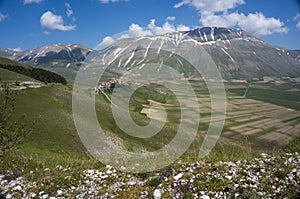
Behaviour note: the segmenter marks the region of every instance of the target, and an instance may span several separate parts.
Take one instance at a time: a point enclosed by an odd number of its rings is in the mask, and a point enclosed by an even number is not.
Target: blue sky
[[[273,45],[279,46],[290,49],[300,49],[300,2],[297,0],[219,0],[65,0],[0,0],[0,47],[25,50],[38,47],[52,43],[63,43],[67,44],[74,43],[81,44],[94,49],[100,42],[109,42],[110,36],[125,31],[132,35],[137,36],[148,34],[161,34],[169,31],[186,30],[204,26],[216,26],[241,28],[252,33]]]

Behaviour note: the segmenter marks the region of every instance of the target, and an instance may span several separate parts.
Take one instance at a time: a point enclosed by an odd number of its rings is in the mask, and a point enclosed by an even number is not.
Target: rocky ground
[[[100,169],[94,169],[84,170],[80,172],[74,171],[70,168],[65,168],[59,165],[52,169],[47,168],[30,171],[29,174],[25,174],[8,171],[0,175],[0,187],[2,191],[0,198],[41,198],[45,199],[72,198],[167,198],[200,198],[204,199],[217,198],[300,198],[300,155],[297,153],[285,153],[280,156],[275,157],[265,153],[261,153],[260,157],[249,160],[230,162],[219,162],[213,163],[198,161],[191,163],[179,161],[166,168],[151,173],[133,174],[125,173],[116,170],[108,165]],[[52,175],[56,175],[54,179]]]

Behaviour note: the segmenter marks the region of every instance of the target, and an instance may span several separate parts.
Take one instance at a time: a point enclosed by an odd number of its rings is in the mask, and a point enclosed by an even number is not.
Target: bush
[[[9,88],[9,83],[5,83],[1,85],[0,96],[0,154],[2,154],[13,147],[14,146],[28,135],[30,132],[26,127],[25,123],[13,121],[15,122],[10,122],[10,116],[15,110],[15,100],[13,91]]]

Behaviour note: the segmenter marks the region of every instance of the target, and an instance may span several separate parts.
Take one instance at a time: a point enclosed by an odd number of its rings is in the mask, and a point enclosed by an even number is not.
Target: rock
[[[109,175],[113,173],[110,169],[109,169],[105,172]]]
[[[59,190],[56,192],[57,196],[61,196],[63,193],[63,191]]]
[[[154,199],[160,199],[162,195],[160,190],[159,189],[155,189],[153,195],[154,195]]]
[[[19,185],[15,187],[12,189],[15,191],[21,191],[22,189],[23,188]]]
[[[203,195],[199,198],[202,199],[209,199],[211,198],[207,195]]]
[[[6,197],[6,199],[11,199],[12,197],[12,195],[11,194],[7,194]]]
[[[177,174],[175,177],[174,175],[174,180],[178,181],[183,175],[184,174],[181,173]]]
[[[128,185],[133,186],[137,183],[134,181],[130,181],[129,180]]]
[[[268,154],[264,153],[262,153],[260,154],[262,158],[266,158]]]
[[[44,194],[43,196],[42,194],[42,199],[46,199],[50,196],[48,194]]]

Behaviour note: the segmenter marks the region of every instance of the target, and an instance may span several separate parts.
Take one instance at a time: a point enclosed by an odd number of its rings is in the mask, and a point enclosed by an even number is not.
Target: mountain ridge
[[[224,79],[246,79],[261,78],[264,76],[287,77],[300,77],[300,50],[288,50],[284,48],[272,46],[263,40],[243,30],[239,29],[216,27],[204,27],[188,31],[174,32],[156,36],[148,36],[153,40],[157,40],[163,37],[168,38],[171,42],[179,44],[183,40],[189,39],[198,45],[201,45],[210,55],[216,64]],[[0,57],[4,57],[30,65],[34,67],[41,67],[67,76],[72,73],[70,78],[74,78],[77,71],[91,53],[96,51],[78,44],[51,44],[38,48],[19,52],[4,48],[0,48]],[[117,48],[118,43],[129,43],[136,40],[125,38],[126,39],[120,39],[114,44],[108,47],[113,47]],[[142,59],[134,56],[130,63],[131,65],[135,59]],[[143,40],[144,38],[140,36],[137,40]],[[142,63],[141,60],[136,60],[136,63]],[[144,48],[141,52],[146,53]],[[193,50],[192,47],[187,50]],[[151,49],[151,44],[148,45]]]

